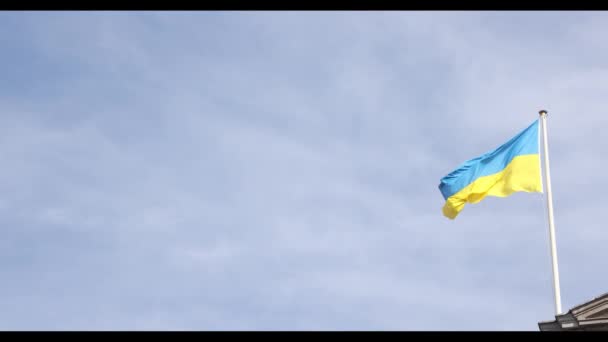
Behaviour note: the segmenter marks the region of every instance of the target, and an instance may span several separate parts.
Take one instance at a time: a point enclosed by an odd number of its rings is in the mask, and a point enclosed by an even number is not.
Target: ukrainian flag
[[[535,120],[530,126],[501,146],[492,151],[465,162],[452,172],[440,180],[439,188],[446,202],[443,207],[443,214],[453,220],[463,209],[466,203],[478,203],[487,196],[506,197],[517,191],[530,192],[542,192],[542,181],[540,169],[539,138],[539,120]]]

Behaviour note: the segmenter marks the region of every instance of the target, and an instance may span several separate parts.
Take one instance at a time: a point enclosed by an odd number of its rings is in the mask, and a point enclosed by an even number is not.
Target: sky
[[[604,223],[606,177],[608,65],[608,12],[380,12],[151,12],[105,12],[0,12],[0,330],[538,330],[538,322],[555,318],[545,196],[537,193],[519,193],[467,206],[455,221],[443,217],[439,180],[462,163],[502,144],[536,120],[540,109],[548,110],[548,134],[562,303],[565,310],[607,292],[608,231]]]

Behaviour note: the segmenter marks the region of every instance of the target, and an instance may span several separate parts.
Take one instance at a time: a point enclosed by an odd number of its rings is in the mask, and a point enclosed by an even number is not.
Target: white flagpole
[[[539,111],[543,133],[544,162],[545,166],[544,170],[546,183],[546,193],[548,213],[550,242],[552,262],[554,293],[556,315],[560,315],[562,313],[558,265],[557,258],[553,209],[551,186],[550,172],[548,148],[547,128],[546,124],[547,114],[546,110]]]

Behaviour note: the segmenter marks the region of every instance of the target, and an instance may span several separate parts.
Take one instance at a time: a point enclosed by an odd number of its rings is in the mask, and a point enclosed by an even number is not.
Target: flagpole
[[[556,315],[560,315],[562,312],[558,265],[557,258],[556,245],[554,221],[550,172],[548,147],[547,128],[546,124],[547,114],[546,110],[539,111],[543,133],[544,162],[545,166],[544,170],[546,183],[547,204],[549,225],[550,245],[552,260],[554,294]]]

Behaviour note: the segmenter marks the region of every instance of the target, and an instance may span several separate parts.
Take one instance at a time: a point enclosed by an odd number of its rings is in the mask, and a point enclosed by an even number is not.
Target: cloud
[[[438,180],[461,162],[497,146],[536,119],[539,108],[548,108],[552,171],[564,307],[570,307],[601,293],[605,276],[579,268],[601,269],[604,236],[600,221],[605,118],[602,114],[604,79],[603,14],[590,13],[488,13],[432,12],[319,13],[275,12],[67,13],[3,13],[0,28],[5,76],[0,83],[0,153],[4,166],[0,171],[0,224],[3,228],[0,257],[6,281],[0,294],[7,310],[0,310],[0,328],[34,330],[55,329],[316,330],[537,330],[537,322],[553,317],[550,262],[543,196],[526,194],[469,205],[456,222],[442,218]]]

